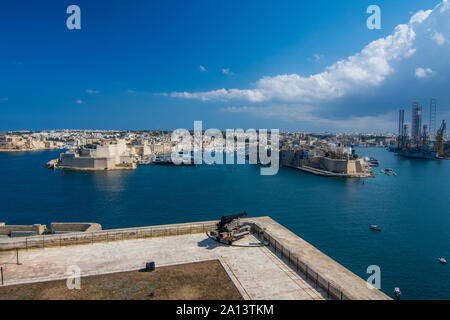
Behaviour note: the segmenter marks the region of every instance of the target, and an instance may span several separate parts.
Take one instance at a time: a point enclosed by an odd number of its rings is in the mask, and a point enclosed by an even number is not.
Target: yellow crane
[[[446,128],[446,122],[447,121],[443,120],[441,125],[439,129],[437,130],[436,139],[436,146],[437,152],[439,157],[444,157],[444,139]]]

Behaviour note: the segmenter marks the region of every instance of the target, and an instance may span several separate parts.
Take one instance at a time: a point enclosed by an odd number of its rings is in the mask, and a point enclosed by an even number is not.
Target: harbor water
[[[380,168],[373,168],[376,178],[358,179],[328,178],[315,176],[295,169],[281,168],[276,176],[261,176],[259,166],[244,165],[187,166],[183,167],[148,165],[139,166],[136,170],[90,172],[51,170],[45,168],[45,162],[59,157],[59,151],[0,153],[0,221],[9,224],[26,224],[58,222],[98,222],[106,229],[210,220],[215,220],[224,215],[247,211],[250,216],[269,216],[295,233],[364,279],[368,278],[367,268],[372,265],[379,266],[381,271],[381,290],[393,297],[394,287],[401,287],[403,299],[450,299],[450,268],[437,262],[439,257],[450,258],[450,217],[449,202],[450,160],[423,160],[402,158],[379,148],[357,149],[358,156],[370,156],[379,160]],[[388,176],[379,172],[385,168],[393,168],[398,176]],[[382,232],[370,230],[370,225],[380,225]]]

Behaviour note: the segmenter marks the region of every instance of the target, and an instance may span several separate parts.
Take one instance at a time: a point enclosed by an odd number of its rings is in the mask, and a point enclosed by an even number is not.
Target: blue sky
[[[429,0],[367,1],[231,0],[161,1],[137,0],[119,1],[25,1],[0,2],[0,130],[77,128],[82,129],[161,129],[192,128],[194,120],[203,120],[204,128],[278,128],[282,130],[317,131],[396,131],[396,111],[403,106],[409,115],[411,102],[415,100],[424,105],[426,122],[429,99],[434,96],[438,101],[438,120],[449,116],[450,64],[449,60],[450,16],[449,3]],[[382,30],[369,30],[366,26],[366,9],[371,3],[381,7]],[[66,25],[66,7],[76,3],[81,9],[81,30],[67,30]]]

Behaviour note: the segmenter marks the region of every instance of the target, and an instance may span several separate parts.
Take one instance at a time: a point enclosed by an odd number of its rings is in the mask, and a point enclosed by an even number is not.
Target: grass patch
[[[136,271],[85,277],[81,279],[81,290],[68,290],[65,280],[0,287],[0,300],[226,300],[242,300],[241,295],[218,260],[157,268],[154,272],[140,272]]]

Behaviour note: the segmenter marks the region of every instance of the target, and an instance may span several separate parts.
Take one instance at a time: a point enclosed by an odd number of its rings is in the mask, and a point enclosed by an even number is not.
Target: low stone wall
[[[96,223],[51,223],[50,233],[67,232],[91,232],[103,230],[100,224]]]
[[[217,221],[211,221],[209,222],[174,224],[149,227],[143,227],[120,229],[103,230],[99,231],[71,233],[65,234],[53,234],[18,238],[0,239],[0,251],[23,249],[41,248],[63,246],[71,245],[90,244],[96,242],[102,242],[117,241],[131,239],[172,236],[187,234],[208,232],[216,228]]]
[[[44,225],[37,224],[33,225],[5,225],[5,223],[1,223],[3,224],[0,224],[0,235],[8,235],[12,232],[10,231],[30,232],[37,232],[35,233],[39,235],[41,234],[46,230],[46,226]]]

